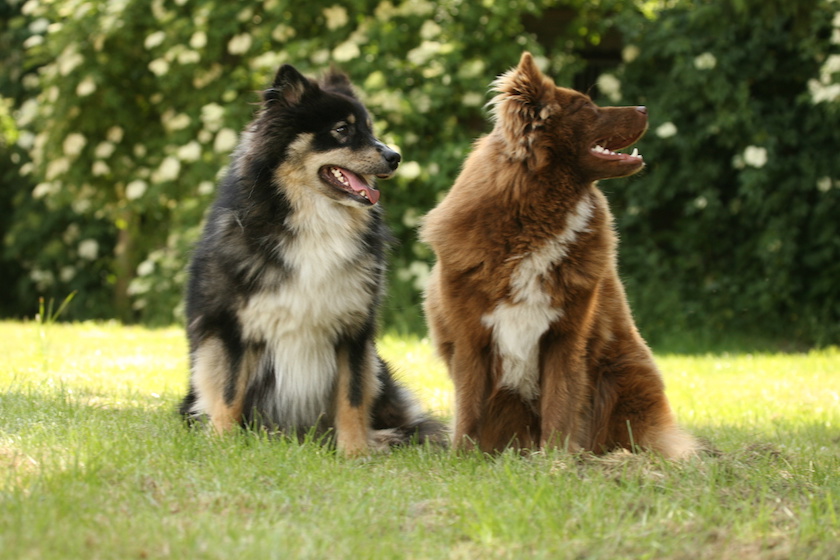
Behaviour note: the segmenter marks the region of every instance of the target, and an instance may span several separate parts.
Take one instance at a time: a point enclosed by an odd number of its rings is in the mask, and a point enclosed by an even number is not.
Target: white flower
[[[162,44],[166,38],[165,31],[159,30],[147,36],[144,42],[144,46],[146,50],[150,50]]]
[[[126,187],[125,195],[128,200],[134,200],[138,199],[144,195],[148,187],[147,182],[139,179],[130,182]]]
[[[832,74],[840,72],[840,54],[832,54],[826,58],[820,71],[823,74]]]
[[[323,14],[326,19],[326,25],[329,30],[334,30],[344,26],[348,23],[349,19],[347,11],[343,6],[338,5],[334,5],[331,7],[323,9]]]
[[[399,176],[407,180],[411,180],[415,179],[420,176],[421,171],[421,167],[418,162],[414,161],[408,161],[399,166]]]
[[[30,98],[22,103],[17,113],[17,123],[20,127],[24,127],[30,124],[37,117],[38,111],[38,101],[34,98]]]
[[[706,197],[701,195],[697,197],[694,201],[694,206],[699,209],[701,209],[701,210],[706,208],[708,204]]]
[[[768,160],[767,152],[766,148],[754,146],[749,146],[744,150],[743,159],[746,165],[749,165],[753,167],[760,168],[766,164]]]
[[[840,98],[840,84],[833,84],[829,85],[825,84],[819,80],[813,79],[808,81],[808,87],[811,97],[812,103],[817,104],[823,102],[831,102],[839,98]]]
[[[245,33],[232,37],[228,43],[227,50],[232,55],[241,55],[246,53],[250,48],[252,44],[252,39],[250,35]]]
[[[124,130],[118,126],[113,126],[107,130],[106,136],[107,140],[112,142],[117,143],[121,142],[124,134]]]
[[[824,193],[829,191],[832,187],[832,181],[831,177],[826,176],[821,178],[817,182],[817,188],[819,191]]]
[[[92,168],[92,174],[95,176],[103,176],[107,175],[111,172],[110,168],[107,163],[101,160],[94,161]]]
[[[168,131],[176,131],[186,129],[191,123],[191,118],[186,113],[180,113],[173,116],[171,110],[163,114],[161,118],[163,122],[162,123]]]
[[[49,286],[55,283],[55,279],[54,274],[50,271],[46,271],[38,269],[33,269],[30,273],[30,278],[38,285],[39,289],[43,289],[44,287]]]
[[[153,261],[148,259],[140,263],[137,268],[137,272],[138,276],[146,276],[150,274],[154,271],[155,265]]]
[[[639,55],[640,51],[639,47],[632,45],[628,45],[622,49],[622,58],[625,63],[630,63],[634,61]]]
[[[207,42],[207,34],[203,31],[196,31],[191,37],[189,41],[189,45],[194,49],[200,49],[206,46]]]
[[[310,60],[315,64],[320,66],[325,64],[329,61],[330,53],[329,49],[319,49],[310,54]]]
[[[102,159],[106,159],[110,157],[113,153],[116,147],[114,143],[106,141],[103,141],[96,146],[95,153],[95,157]]]
[[[76,273],[76,269],[71,266],[66,266],[61,268],[59,275],[62,282],[66,283],[71,281],[75,277]]]
[[[600,75],[597,80],[597,84],[600,91],[609,98],[613,102],[618,101],[621,97],[621,82],[612,74],[606,73]]]
[[[202,181],[198,186],[198,194],[203,195],[208,195],[213,193],[215,189],[215,184],[211,181]]]
[[[207,129],[211,131],[215,131],[219,129],[222,124],[225,110],[221,105],[214,103],[204,105],[201,109],[201,119]]]
[[[152,175],[152,179],[155,183],[169,181],[176,179],[180,173],[181,167],[180,160],[173,156],[169,156],[164,159],[159,167]]]
[[[484,101],[484,97],[481,93],[475,92],[467,92],[462,97],[462,105],[469,107],[476,107],[481,105]]]
[[[190,64],[194,64],[199,62],[201,58],[200,54],[194,50],[184,50],[178,53],[177,58],[179,64],[185,65]]]
[[[296,32],[293,28],[284,24],[280,24],[275,27],[271,34],[272,39],[277,42],[282,43],[295,36]]]
[[[157,76],[163,76],[169,71],[170,65],[165,59],[159,58],[150,62],[148,65],[149,70],[153,72]]]
[[[423,41],[419,46],[409,51],[406,56],[409,62],[415,65],[420,66],[425,65],[428,60],[429,60],[439,52],[442,46],[438,41]]]
[[[75,51],[75,46],[68,46],[59,56],[57,60],[58,70],[61,76],[66,76],[73,72],[76,68],[84,62],[84,59],[82,55]]]
[[[77,157],[81,152],[85,146],[87,141],[84,135],[77,133],[69,133],[62,144],[63,148],[64,154],[70,157]]]
[[[666,122],[656,128],[655,133],[658,137],[663,138],[668,138],[673,136],[677,134],[678,130],[674,123],[670,122]]]
[[[426,20],[421,27],[420,32],[420,37],[426,40],[430,40],[441,34],[442,27],[432,20]]]
[[[70,168],[70,161],[67,157],[62,157],[50,161],[46,168],[45,175],[47,180],[51,181],[66,173]]]
[[[194,140],[179,148],[177,152],[177,156],[181,161],[188,162],[193,162],[199,160],[202,152],[200,144]]]
[[[709,70],[715,68],[716,64],[716,58],[711,52],[706,52],[694,58],[694,66],[699,70]]]
[[[333,51],[333,56],[336,61],[340,62],[344,62],[352,60],[358,57],[361,53],[358,44],[349,40],[338,45]]]
[[[32,192],[32,196],[36,199],[40,199],[51,194],[57,193],[58,189],[56,184],[48,182],[43,182],[36,185]]]
[[[95,239],[85,239],[79,243],[77,251],[80,257],[86,260],[94,260],[98,257],[99,245]]]
[[[82,81],[78,84],[76,90],[76,94],[80,97],[85,97],[91,94],[95,91],[97,87],[95,81],[89,76]]]
[[[213,147],[216,152],[221,153],[228,153],[236,146],[238,138],[236,132],[229,128],[224,128],[217,133]]]

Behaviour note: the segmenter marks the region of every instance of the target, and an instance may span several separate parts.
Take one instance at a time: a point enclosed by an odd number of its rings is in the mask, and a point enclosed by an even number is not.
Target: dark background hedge
[[[491,79],[516,63],[522,50],[529,48],[558,83],[587,91],[601,104],[647,105],[651,114],[651,131],[638,145],[649,165],[641,175],[600,184],[611,199],[621,239],[621,269],[642,333],[656,345],[695,350],[733,340],[792,349],[840,341],[840,159],[840,6],[828,0],[676,0],[670,3],[634,1],[389,2],[385,1],[220,3],[208,0],[141,0],[76,2],[65,0],[51,3],[0,1],[0,233],[3,237],[0,313],[7,317],[33,316],[40,296],[59,301],[75,290],[78,294],[63,316],[69,319],[110,318],[156,324],[179,322],[185,263],[233,139],[251,117],[258,95],[280,63],[288,61],[313,74],[334,63],[348,72],[363,93],[381,136],[405,156],[399,177],[381,185],[388,218],[401,243],[394,254],[384,328],[424,334],[419,291],[431,261],[430,251],[415,240],[418,221],[451,185],[473,140],[489,129],[484,108]]]

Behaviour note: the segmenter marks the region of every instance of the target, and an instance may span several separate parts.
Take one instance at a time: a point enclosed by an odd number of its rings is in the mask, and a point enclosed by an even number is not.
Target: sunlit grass
[[[0,322],[0,545],[2,558],[607,558],[835,558],[840,556],[840,357],[837,349],[798,354],[665,355],[657,357],[679,420],[691,431],[709,440],[721,453],[684,463],[668,463],[651,456],[614,455],[598,459],[552,453],[521,457],[510,452],[494,459],[415,447],[358,461],[341,460],[329,448],[240,433],[223,438],[185,429],[174,411],[187,383],[187,350],[182,328],[152,330],[106,323],[72,325]],[[445,417],[452,416],[451,383],[428,341],[385,335],[379,350],[428,408]]]

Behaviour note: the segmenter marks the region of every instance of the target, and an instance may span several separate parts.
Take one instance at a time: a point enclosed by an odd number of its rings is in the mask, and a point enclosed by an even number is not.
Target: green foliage
[[[682,330],[702,330],[706,333],[759,332],[789,343],[830,343],[840,340],[840,224],[840,161],[837,157],[837,132],[840,128],[840,54],[840,5],[820,0],[793,3],[746,0],[742,2],[680,2],[656,14],[652,25],[628,11],[619,19],[625,38],[625,62],[615,73],[621,84],[621,104],[645,104],[651,109],[651,131],[639,146],[649,164],[646,173],[620,184],[606,183],[622,232],[621,264],[636,311],[649,336],[660,340]]]
[[[403,153],[404,160],[397,178],[381,184],[388,220],[401,244],[395,250],[385,324],[399,331],[424,332],[419,293],[433,256],[415,239],[418,222],[452,184],[474,139],[489,129],[484,109],[489,81],[515,63],[523,49],[531,49],[560,84],[571,85],[582,72],[594,72],[582,53],[615,48],[616,30],[623,31],[626,61],[598,83],[602,97],[650,106],[653,130],[640,146],[650,164],[645,174],[627,181],[603,183],[614,203],[622,237],[622,269],[643,331],[657,340],[671,332],[705,325],[708,331],[751,328],[800,343],[828,342],[840,336],[839,245],[836,219],[840,174],[831,146],[838,126],[838,7],[831,0],[740,2],[678,0],[674,2],[521,0],[498,2],[356,0],[343,3],[270,0],[246,4],[205,0],[37,1],[0,3],[9,17],[0,30],[0,45],[10,46],[3,60],[13,71],[0,79],[0,94],[15,99],[18,137],[15,149],[24,179],[10,183],[14,210],[4,228],[5,261],[23,269],[8,300],[31,310],[39,296],[60,299],[75,290],[80,294],[66,312],[69,318],[110,317],[164,324],[179,320],[185,264],[237,134],[252,117],[259,94],[283,61],[314,75],[334,63],[350,74],[371,110],[380,136]]]
[[[20,125],[39,132],[31,141],[33,165],[27,167],[38,184],[30,192],[20,193],[16,223],[5,241],[12,256],[23,261],[38,292],[56,295],[79,289],[84,308],[70,308],[76,317],[117,315],[122,318],[167,323],[178,318],[186,257],[198,234],[201,218],[212,197],[214,183],[240,130],[250,119],[259,95],[281,62],[291,62],[305,72],[316,73],[333,63],[347,71],[362,90],[383,139],[401,149],[405,159],[399,178],[382,186],[391,224],[401,241],[393,266],[403,285],[395,290],[395,301],[408,302],[404,322],[418,328],[417,291],[411,284],[428,269],[429,252],[417,246],[413,232],[419,216],[435,203],[437,194],[451,184],[469,145],[484,127],[482,112],[488,80],[515,62],[522,48],[537,48],[533,37],[523,33],[522,14],[539,12],[540,3],[525,1],[468,5],[455,1],[433,3],[417,0],[395,4],[371,0],[332,5],[315,2],[303,5],[273,0],[246,5],[201,0],[94,2],[66,1],[47,3],[27,2],[22,9],[28,20],[49,22],[48,33],[29,42],[28,60],[39,67],[38,94],[21,107]]]

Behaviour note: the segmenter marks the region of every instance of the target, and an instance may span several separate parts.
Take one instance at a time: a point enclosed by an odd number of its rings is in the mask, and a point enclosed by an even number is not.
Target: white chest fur
[[[348,218],[348,213],[325,200],[326,204],[307,215],[294,214],[290,224],[297,234],[278,249],[290,270],[288,274],[277,274],[276,279],[266,278],[262,289],[250,297],[239,315],[245,338],[266,343],[265,359],[271,361],[275,375],[275,410],[286,426],[310,426],[330,410],[330,401],[337,371],[335,345],[342,332],[366,319],[375,296],[368,287],[377,265],[360,244],[361,231],[355,231],[366,224]]]
[[[512,275],[510,285],[510,300],[497,305],[493,311],[483,316],[482,323],[491,330],[498,354],[501,359],[502,373],[499,385],[517,392],[526,400],[533,400],[539,396],[539,346],[540,340],[551,324],[563,316],[563,310],[552,306],[551,299],[544,286],[544,280],[548,272],[560,265],[580,233],[585,231],[593,215],[593,203],[590,196],[583,196],[569,216],[564,230],[537,250],[522,256],[515,256],[519,261]]]

